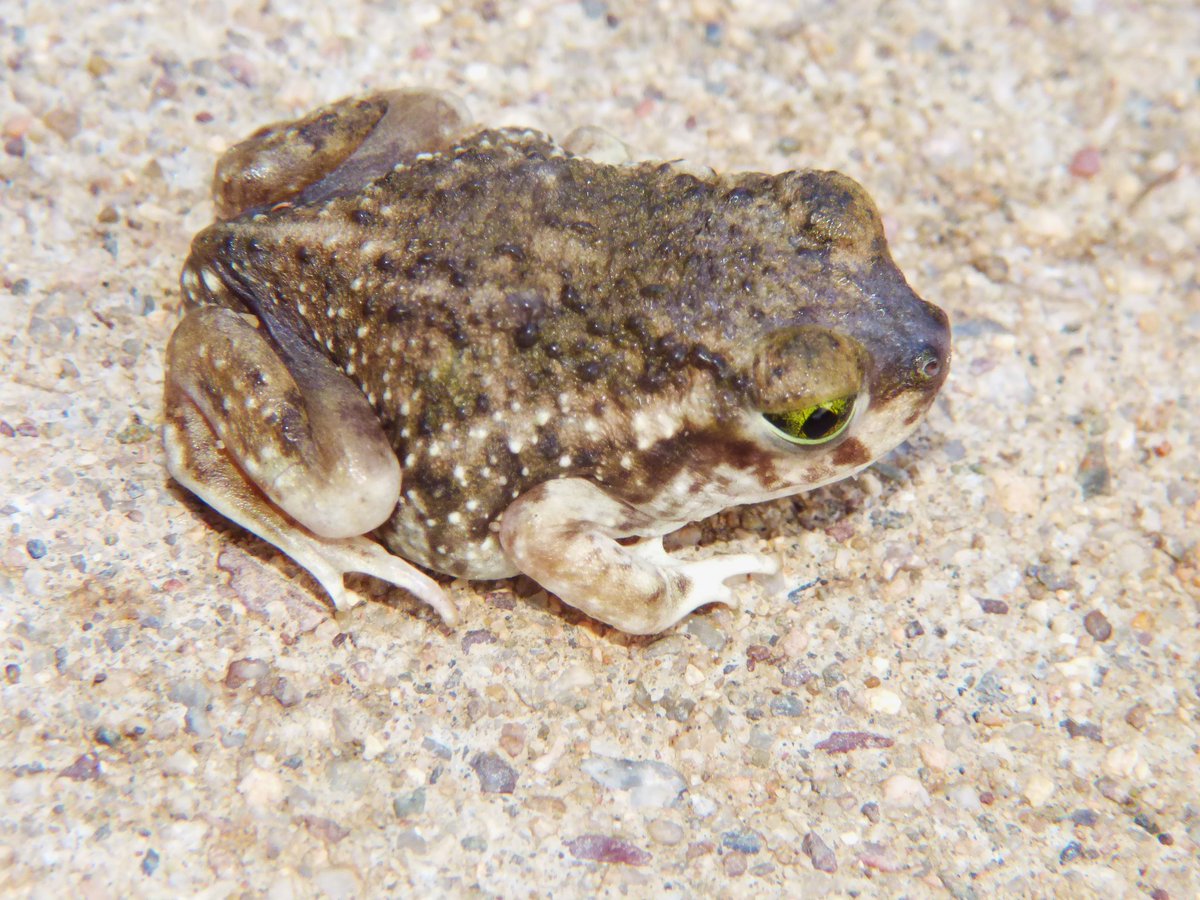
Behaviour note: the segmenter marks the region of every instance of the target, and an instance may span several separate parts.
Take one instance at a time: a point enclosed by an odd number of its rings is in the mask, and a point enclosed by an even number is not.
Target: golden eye
[[[804,408],[778,413],[763,413],[765,420],[785,439],[792,443],[804,445],[818,445],[834,439],[844,430],[853,414],[855,396],[850,396],[826,401]]]

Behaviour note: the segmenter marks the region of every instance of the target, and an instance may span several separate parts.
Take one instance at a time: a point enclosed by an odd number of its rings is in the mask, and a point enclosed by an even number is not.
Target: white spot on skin
[[[205,287],[212,293],[220,293],[223,289],[219,278],[210,269],[203,269],[199,275]]]
[[[452,511],[447,516],[447,522],[452,525],[459,525],[462,521],[462,515],[456,511]]]
[[[475,512],[478,508],[478,501],[474,499],[468,499],[465,504],[466,509],[470,512]]]
[[[569,468],[572,463],[572,458],[568,455],[564,454],[559,460],[559,464],[561,468]]]
[[[677,433],[682,420],[678,412],[674,412],[665,408],[660,408],[652,411],[639,411],[633,416],[632,429],[637,441],[637,449],[646,450],[654,444]]]
[[[515,438],[510,438],[507,445],[511,453],[515,455],[520,453],[523,447],[523,443],[519,440]]]
[[[552,419],[552,413],[548,410],[543,409],[538,411],[535,417],[535,421],[538,426],[544,426]]]

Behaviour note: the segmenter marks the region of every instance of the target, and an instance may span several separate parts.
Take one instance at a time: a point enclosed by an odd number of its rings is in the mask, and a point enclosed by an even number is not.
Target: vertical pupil
[[[837,424],[838,420],[837,414],[823,407],[819,407],[810,414],[801,427],[801,432],[806,439],[815,440],[829,434]]]

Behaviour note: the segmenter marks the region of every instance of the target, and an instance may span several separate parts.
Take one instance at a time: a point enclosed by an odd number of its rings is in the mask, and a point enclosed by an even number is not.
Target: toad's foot
[[[736,605],[732,591],[724,582],[731,577],[752,574],[774,574],[779,568],[777,560],[754,554],[738,554],[696,561],[679,561],[666,553],[659,538],[652,538],[624,547],[615,538],[637,532],[648,524],[643,514],[604,493],[602,489],[587,480],[570,478],[547,482],[522,495],[504,513],[499,537],[508,556],[521,570],[568,603],[596,619],[631,634],[653,634],[666,629],[702,605],[715,602]]]
[[[732,590],[725,582],[731,578],[754,575],[774,575],[780,572],[780,563],[775,557],[750,553],[722,555],[700,560],[684,560],[673,557],[663,547],[662,536],[645,539],[625,548],[628,552],[654,563],[662,570],[688,581],[688,613],[708,603],[719,603],[734,607],[739,606]]]

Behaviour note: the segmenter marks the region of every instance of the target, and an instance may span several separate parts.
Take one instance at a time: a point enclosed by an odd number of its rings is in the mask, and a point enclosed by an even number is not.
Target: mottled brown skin
[[[378,534],[393,550],[432,569],[469,577],[496,577],[517,571],[497,542],[501,519],[513,500],[554,479],[584,479],[625,510],[618,532],[656,535],[730,503],[793,492],[858,470],[901,438],[936,394],[948,370],[949,338],[945,314],[914,295],[888,254],[878,214],[862,187],[836,172],[748,173],[700,179],[671,164],[604,165],[570,155],[536,131],[482,131],[453,142],[440,136],[427,154],[398,153],[393,171],[338,176],[354,144],[381,119],[379,98],[368,98],[341,120],[325,110],[289,128],[312,153],[306,157],[284,127],[260,131],[218,174],[219,209],[230,217],[197,235],[182,280],[189,307],[213,305],[251,314],[285,364],[320,356],[364,393],[404,472],[400,502]],[[890,408],[904,421],[885,431],[887,446],[869,429],[825,448],[793,447],[758,434],[748,418],[848,393],[870,398],[855,422],[889,422]],[[284,459],[304,453],[305,441],[288,438],[306,428],[302,389],[264,415],[275,436],[264,436]],[[238,174],[280,154],[290,168],[282,188],[261,188]],[[229,385],[211,377],[196,390],[215,404]],[[663,487],[683,480],[695,500],[664,498]]]

